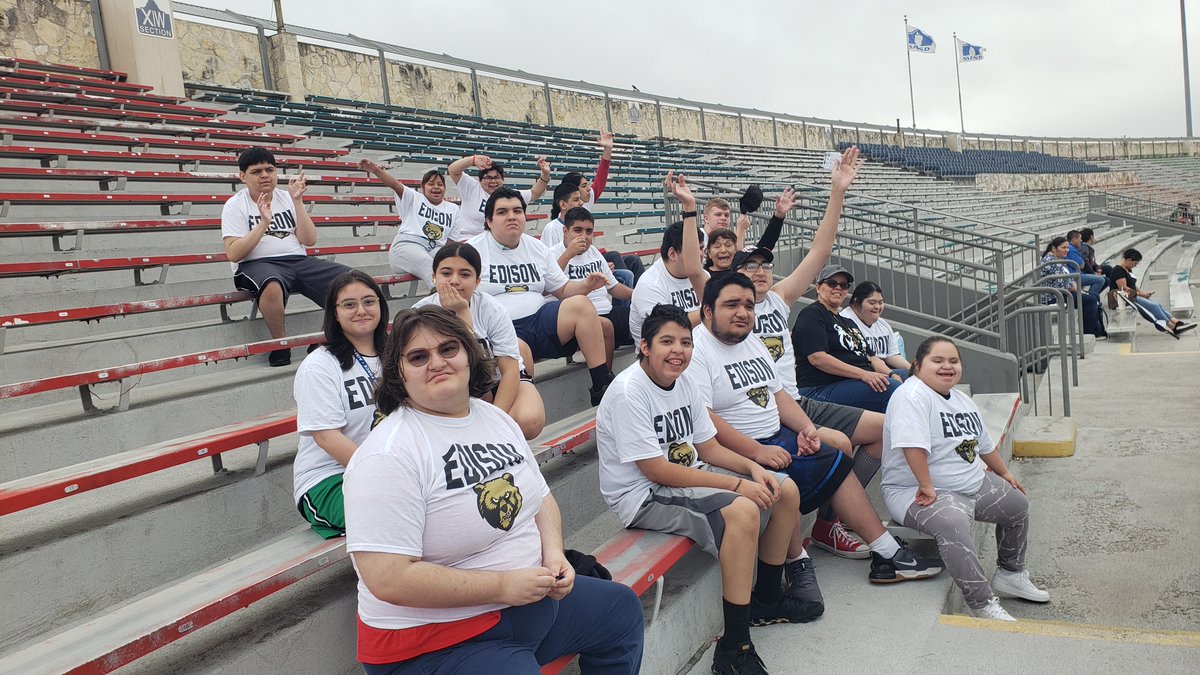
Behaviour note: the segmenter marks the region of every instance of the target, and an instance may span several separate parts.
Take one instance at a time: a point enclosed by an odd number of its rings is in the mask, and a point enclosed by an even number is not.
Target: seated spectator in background
[[[826,265],[817,276],[817,301],[800,311],[792,331],[792,341],[797,357],[797,382],[799,393],[813,399],[857,407],[881,413],[885,410],[889,398],[902,381],[902,374],[889,368],[872,350],[854,322],[839,315],[842,303],[853,282],[853,276],[840,265]]]
[[[457,213],[455,227],[458,239],[466,240],[484,231],[484,207],[489,196],[497,189],[505,185],[504,167],[485,155],[472,155],[455,161],[448,166],[448,175],[457,187],[461,205]],[[544,157],[538,157],[537,166],[541,173],[530,190],[518,190],[528,205],[535,203],[550,185],[551,167]],[[466,169],[476,167],[480,173],[478,179],[467,174]]]
[[[682,173],[676,182],[674,172],[670,172],[664,183],[666,190],[680,201],[683,211],[681,222],[673,223],[664,230],[659,259],[650,267],[634,289],[630,317],[630,333],[635,345],[641,341],[641,326],[654,307],[660,304],[669,304],[685,309],[694,325],[700,322],[700,298],[708,275],[701,266],[700,235],[696,222],[695,200]]]
[[[1094,295],[1098,300],[1102,291],[1107,285],[1107,278],[1102,275],[1091,273],[1085,270],[1086,262],[1082,254],[1081,246],[1083,241],[1082,232],[1077,230],[1072,230],[1067,233],[1068,247],[1067,259],[1071,260],[1078,265],[1081,276],[1081,286],[1090,294]]]
[[[832,252],[845,194],[862,164],[853,158],[834,167],[830,199],[809,250],[796,268],[780,281],[774,282],[773,253],[764,249],[744,249],[734,257],[733,268],[753,281],[755,296],[755,321],[754,336],[761,341],[774,361],[776,373],[787,395],[796,401],[816,427],[820,440],[854,458],[853,472],[865,489],[878,470],[882,447],[883,414],[858,408],[810,399],[800,395],[796,385],[795,350],[789,335],[791,308],[799,297],[804,294]],[[871,552],[867,546],[847,533],[830,505],[826,504],[819,511],[811,532],[813,543],[837,555],[849,558],[868,558]],[[788,576],[793,580],[800,578],[813,567],[799,537],[789,551]],[[794,193],[786,191],[776,200],[775,213],[780,222],[794,204]],[[819,590],[813,583],[814,598],[819,598]]]
[[[381,290],[372,277],[358,270],[351,270],[333,279],[325,309],[323,327],[326,343],[313,350],[297,369],[294,384],[299,442],[294,464],[294,498],[301,514],[318,534],[327,539],[345,535],[345,515],[343,499],[343,475],[353,453],[365,439],[376,421],[375,389],[386,339],[389,314],[387,302]]]
[[[445,181],[439,170],[431,170],[422,175],[419,191],[405,186],[376,163],[368,159],[361,159],[358,168],[374,175],[395,193],[396,208],[402,222],[398,228],[389,251],[389,266],[397,274],[410,274],[423,281],[428,289],[433,290],[432,263],[433,252],[445,244],[447,239],[458,240],[458,236],[453,227],[459,210],[458,206],[445,200]]]
[[[1171,220],[1177,223],[1189,225],[1195,225],[1195,214],[1191,207],[1190,202],[1179,202],[1176,207],[1171,216]]]
[[[853,459],[820,440],[816,427],[793,398],[784,391],[769,351],[759,339],[750,339],[755,325],[753,283],[743,274],[714,275],[705,285],[702,306],[703,324],[694,331],[693,359],[688,372],[689,380],[696,382],[714,425],[720,445],[771,469],[786,470],[799,489],[801,512],[808,513],[831,501],[836,513],[866,541],[872,553],[869,581],[876,583],[889,583],[932,576],[942,569],[938,563],[920,558],[897,540],[883,526],[858,480],[844,480],[851,474]],[[789,590],[789,595],[800,595],[800,589]]]
[[[890,401],[886,414],[882,493],[894,521],[931,535],[935,538],[943,561],[962,593],[971,616],[1014,622],[994,593],[1042,603],[1050,601],[1050,594],[1032,584],[1025,563],[1029,524],[1029,504],[1023,487],[1013,476],[998,452],[971,397],[953,388],[961,381],[962,366],[958,349],[950,339],[934,335],[921,343],[914,357],[913,376],[902,385]],[[975,548],[971,529],[976,521],[996,523],[997,569],[989,585]]]
[[[482,266],[480,255],[469,243],[448,242],[434,256],[435,293],[413,304],[414,308],[429,305],[439,306],[451,311],[475,333],[488,359],[495,359],[497,364],[493,388],[482,398],[505,412],[516,421],[527,439],[537,438],[545,426],[545,412],[543,400],[527,373],[511,318],[503,305],[494,297],[478,290]]]
[[[597,143],[602,149],[601,157],[591,181],[581,172],[569,172],[562,178],[562,183],[575,185],[580,193],[583,206],[591,211],[606,187],[613,153],[613,133],[606,131],[601,131],[597,139]]]
[[[737,234],[729,228],[719,228],[709,233],[705,250],[705,261],[704,268],[710,275],[717,272],[727,271],[731,269],[734,256],[738,251],[737,242]]]
[[[588,274],[585,279],[571,281],[551,259],[547,248],[538,240],[524,233],[526,223],[524,202],[519,193],[506,187],[493,192],[485,207],[486,231],[468,241],[479,253],[481,258],[480,290],[494,296],[508,311],[519,339],[528,345],[534,360],[570,356],[577,351],[582,352],[591,376],[590,400],[593,406],[598,404],[611,377],[600,319],[586,294],[605,286],[608,277],[598,272]],[[532,376],[532,363],[525,363],[526,368]],[[553,300],[545,302],[544,295],[553,296]]]
[[[358,579],[358,658],[367,673],[538,673],[539,667],[567,654],[579,653],[582,672],[637,673],[640,667],[643,643],[643,610],[638,596],[624,584],[576,575],[563,550],[561,513],[517,424],[499,409],[476,398],[492,387],[494,367],[470,329],[448,311],[436,306],[398,312],[386,346],[376,399],[379,411],[386,415],[355,453],[345,473],[347,545]]]
[[[1081,241],[1078,247],[1080,251],[1083,261],[1083,271],[1090,274],[1098,274],[1106,277],[1106,285],[1107,283],[1107,273],[1111,266],[1106,269],[1102,266],[1098,264],[1095,258],[1095,238],[1094,231],[1090,228],[1083,228],[1080,232]]]
[[[1197,324],[1188,324],[1172,316],[1157,302],[1149,299],[1154,293],[1137,289],[1137,279],[1132,275],[1132,271],[1142,259],[1142,255],[1137,249],[1131,248],[1124,251],[1121,262],[1113,267],[1110,273],[1113,294],[1120,294],[1136,305],[1141,315],[1156,326],[1158,330],[1169,334],[1177,338],[1183,333],[1195,329]]]
[[[708,239],[715,231],[724,229],[733,230],[730,226],[731,218],[731,207],[728,201],[722,198],[712,198],[705,203],[703,209],[703,236],[701,242],[702,248],[707,248]],[[740,248],[737,244],[735,237],[735,248]]]
[[[303,172],[289,181],[288,190],[278,189],[275,157],[267,149],[253,146],[243,151],[238,157],[239,179],[245,186],[224,203],[221,216],[223,244],[227,258],[233,265],[235,288],[253,293],[258,302],[259,310],[273,339],[286,338],[284,311],[287,299],[294,290],[324,308],[332,281],[351,268],[334,262],[307,256],[305,247],[316,245],[317,230],[302,202],[307,188]],[[272,350],[269,359],[270,366],[285,366],[291,363],[291,349]]]
[[[616,346],[632,344],[629,329],[630,302],[633,291],[627,284],[620,282],[593,244],[594,220],[590,212],[581,207],[575,207],[565,214],[565,241],[549,248],[550,253],[570,279],[583,279],[592,272],[599,272],[607,277],[606,287],[594,290],[587,295],[600,317],[605,336],[606,349],[611,364],[612,353]]]
[[[805,603],[783,594],[781,586],[786,549],[799,518],[799,494],[791,479],[763,469],[756,463],[721,446],[706,409],[687,373],[692,351],[692,327],[685,311],[672,305],[655,306],[643,327],[637,362],[618,375],[597,411],[596,424],[601,493],[624,526],[682,535],[719,560],[722,573],[722,602],[725,630],[717,644],[712,671],[718,673],[764,672],[750,637],[749,627],[787,622],[802,623],[819,617],[824,607]]]
[[[562,243],[565,225],[562,217],[571,209],[583,206],[583,198],[579,189],[572,184],[561,183],[555,187],[553,194],[553,202],[550,216],[551,220],[544,226],[539,237],[540,241],[548,247]]]
[[[856,286],[851,296],[849,306],[841,310],[840,315],[854,322],[873,352],[890,368],[907,372],[911,366],[900,351],[898,335],[886,320],[881,317],[885,304],[882,289],[876,282],[864,281]]]
[[[1069,250],[1069,243],[1065,237],[1055,237],[1048,243],[1039,267],[1040,285],[1070,291],[1073,302],[1082,302],[1083,318],[1083,332],[1103,339],[1108,336],[1100,321],[1098,297],[1088,293],[1080,293],[1073,279],[1075,272],[1070,265],[1058,262],[1066,258]],[[1053,293],[1042,293],[1039,300],[1044,304],[1056,304],[1061,297]]]

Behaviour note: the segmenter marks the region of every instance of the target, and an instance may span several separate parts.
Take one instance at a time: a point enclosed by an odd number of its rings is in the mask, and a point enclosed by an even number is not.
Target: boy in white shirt
[[[305,246],[315,246],[317,239],[316,227],[303,205],[306,184],[303,172],[291,180],[287,190],[278,189],[275,157],[261,146],[243,150],[238,159],[239,180],[246,186],[225,202],[222,211],[222,237],[227,258],[233,264],[235,288],[253,292],[272,339],[286,338],[284,311],[290,292],[297,291],[324,309],[332,280],[351,268],[323,259],[307,257]],[[291,349],[280,349],[270,352],[270,366],[285,366],[291,363]]]
[[[696,201],[681,174],[677,185],[673,184],[673,171],[668,177],[668,189],[680,202],[683,209],[682,220],[667,227],[664,232],[659,259],[642,275],[634,289],[629,325],[630,333],[635,344],[641,340],[641,326],[655,306],[662,304],[674,305],[686,310],[694,326],[700,322],[700,297],[709,274],[702,267],[699,229],[696,223]]]
[[[630,303],[633,291],[629,286],[619,281],[614,271],[610,271],[608,263],[593,244],[594,218],[588,210],[582,207],[574,207],[565,214],[565,241],[549,248],[551,254],[570,279],[583,279],[591,272],[600,272],[607,277],[606,287],[592,291],[588,296],[601,319],[605,333],[606,347],[610,355],[615,346],[633,344],[628,331]]]
[[[485,155],[472,155],[452,162],[448,168],[448,175],[457,188],[461,204],[457,217],[456,231],[459,238],[464,241],[479,234],[485,230],[484,210],[487,199],[496,190],[505,186],[505,172],[503,166]],[[536,202],[550,185],[551,167],[544,157],[538,157],[537,166],[541,173],[532,188],[519,191],[528,205]],[[478,168],[479,174],[478,180],[465,172],[470,167]]]

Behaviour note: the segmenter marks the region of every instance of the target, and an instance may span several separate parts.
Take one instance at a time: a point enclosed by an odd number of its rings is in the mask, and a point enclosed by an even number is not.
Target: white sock
[[[810,558],[809,552],[803,547],[799,555],[793,558],[787,558],[784,563],[792,563],[806,558]]]
[[[887,559],[893,558],[900,549],[900,545],[890,532],[885,531],[882,535],[875,540],[868,543],[869,549]]]

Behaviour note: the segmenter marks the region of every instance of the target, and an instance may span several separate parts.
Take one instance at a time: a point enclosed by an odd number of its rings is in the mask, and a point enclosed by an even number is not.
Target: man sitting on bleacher
[[[333,279],[351,268],[334,262],[307,256],[305,247],[317,244],[317,230],[303,203],[306,186],[304,173],[292,178],[286,190],[278,189],[275,157],[263,147],[252,147],[243,151],[238,158],[239,178],[245,186],[226,202],[222,210],[222,236],[227,257],[233,265],[235,287],[253,293],[272,338],[279,339],[286,337],[284,311],[288,297],[295,290],[323,308]],[[269,356],[270,366],[285,366],[291,363],[291,349],[276,349]]]
[[[485,155],[472,155],[455,161],[448,166],[448,176],[456,184],[461,204],[456,216],[457,220],[456,228],[459,237],[465,240],[477,235],[485,230],[484,209],[488,198],[496,190],[504,186],[505,182],[504,167]],[[532,188],[519,191],[528,205],[536,202],[550,185],[551,168],[544,157],[539,157],[536,162],[540,173]],[[478,180],[465,171],[473,166],[479,170]]]
[[[662,304],[674,305],[686,310],[694,326],[700,322],[700,296],[708,276],[701,265],[700,232],[696,224],[695,199],[681,174],[675,182],[673,171],[666,179],[666,189],[679,200],[683,209],[683,220],[667,227],[663,234],[660,257],[642,276],[633,292],[629,326],[634,345],[641,340],[641,326],[655,306]]]
[[[839,517],[866,541],[871,551],[869,582],[889,583],[937,575],[942,568],[939,562],[923,559],[893,537],[884,527],[858,480],[845,480],[852,472],[853,459],[829,445],[821,442],[814,424],[795,400],[785,391],[767,347],[760,340],[751,338],[755,325],[755,286],[743,273],[717,274],[705,284],[701,308],[703,324],[694,331],[694,352],[688,373],[697,382],[717,432],[718,444],[769,468],[787,471],[800,490],[802,512],[807,513],[830,501]],[[800,556],[800,546],[793,545],[788,556]]]
[[[518,192],[502,187],[493,192],[485,206],[486,231],[468,241],[479,253],[482,265],[479,290],[494,295],[508,311],[519,339],[528,345],[535,360],[571,356],[578,350],[582,352],[591,376],[592,384],[589,393],[592,405],[598,405],[611,378],[600,320],[593,305],[586,296],[592,291],[606,287],[607,279],[602,273],[594,272],[579,280],[570,280],[551,257],[548,250],[541,242],[525,233],[525,202]],[[553,300],[545,301],[544,295],[552,296]],[[526,363],[527,371],[534,364]]]
[[[584,279],[589,273],[600,272],[607,277],[606,288],[596,289],[587,295],[595,307],[605,331],[606,350],[610,353],[618,346],[632,344],[629,332],[629,318],[632,289],[610,270],[607,262],[593,244],[594,218],[586,208],[576,207],[565,213],[565,240],[549,248],[551,254],[570,279]]]

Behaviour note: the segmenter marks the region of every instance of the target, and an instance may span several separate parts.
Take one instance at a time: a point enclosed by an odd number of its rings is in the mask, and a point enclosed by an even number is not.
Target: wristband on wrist
[[[739,478],[736,484],[734,489],[731,491],[737,492],[741,485],[743,481],[743,479]]]
[[[698,214],[697,211],[691,210],[693,211],[686,211],[682,212],[681,219],[696,218]]]

